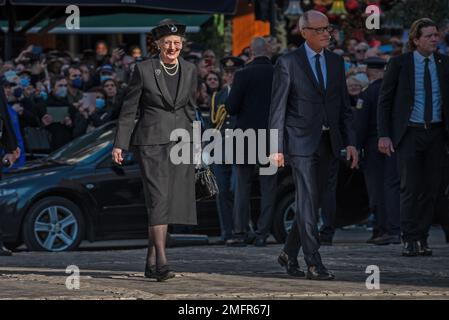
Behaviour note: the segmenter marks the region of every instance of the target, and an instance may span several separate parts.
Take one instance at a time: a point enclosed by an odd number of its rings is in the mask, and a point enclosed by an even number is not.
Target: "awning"
[[[199,15],[177,15],[133,14],[122,13],[124,14],[118,14],[95,16],[80,17],[80,29],[67,29],[64,22],[53,28],[47,33],[56,34],[91,34],[136,33],[147,33],[163,19],[167,18],[174,19],[179,22],[186,25],[188,33],[194,33],[199,32],[200,26],[210,18],[210,15],[203,14]],[[27,33],[37,33],[44,26],[52,23],[52,20],[47,19],[37,24],[34,28],[29,29]],[[0,26],[5,32],[8,27],[8,21],[0,21]],[[18,25],[19,29],[27,23],[27,21],[19,21]]]
[[[70,5],[87,6],[118,6],[143,7],[156,10],[192,13],[211,13],[234,14],[236,9],[237,0],[44,0],[39,2],[26,0],[8,0],[11,4],[16,5],[47,6],[66,6]],[[6,0],[1,0],[0,4],[4,4]]]

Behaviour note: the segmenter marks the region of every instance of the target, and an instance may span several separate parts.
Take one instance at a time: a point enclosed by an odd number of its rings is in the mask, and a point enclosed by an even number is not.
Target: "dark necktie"
[[[317,74],[319,85],[323,92],[325,91],[324,80],[324,78],[322,72],[320,61],[320,54],[316,54],[315,57],[315,67]]]
[[[320,54],[316,54],[315,57],[315,67],[318,79],[319,85],[323,93],[325,92],[324,79],[323,74],[321,69],[320,58]],[[326,112],[324,110],[324,115],[323,124],[325,127],[329,127],[329,123],[328,121]]]
[[[431,123],[432,119],[432,88],[431,77],[429,67],[429,58],[425,58],[424,77],[425,100],[424,121],[427,126]]]

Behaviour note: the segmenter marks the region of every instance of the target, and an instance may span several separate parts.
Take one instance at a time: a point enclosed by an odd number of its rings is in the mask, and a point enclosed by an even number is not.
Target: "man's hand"
[[[18,147],[17,146],[16,150],[13,151],[13,153],[17,160],[20,156],[21,154],[21,149]]]
[[[357,149],[353,146],[347,146],[346,149],[346,160],[349,161],[351,160],[351,164],[350,168],[353,169],[359,168],[358,167],[358,153]]]
[[[22,114],[24,109],[21,105],[20,103],[14,103],[12,106],[13,110],[17,112],[20,116]]]
[[[7,164],[9,168],[11,168],[16,160],[17,159],[14,153],[8,153],[6,154],[5,154],[2,160],[3,164],[5,165]]]
[[[285,166],[284,155],[281,153],[275,153],[271,155],[270,154],[270,158],[269,156],[271,162],[278,167],[283,167]]]
[[[116,163],[120,165],[122,164],[123,160],[122,153],[122,149],[118,148],[113,148],[112,153],[112,160]]]
[[[388,137],[381,137],[379,140],[378,144],[378,148],[380,152],[389,156],[391,156],[391,153],[394,153],[395,151],[393,147],[393,144],[390,138]]]

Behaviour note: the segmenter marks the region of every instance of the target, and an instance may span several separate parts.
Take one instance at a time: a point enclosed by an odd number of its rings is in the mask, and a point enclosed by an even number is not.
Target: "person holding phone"
[[[6,150],[6,154],[1,158],[0,169],[0,181],[1,179],[2,167],[11,167],[14,163],[20,156],[20,150],[18,147],[18,143],[17,138],[14,131],[7,108],[7,100],[4,91],[3,84],[6,79],[1,79],[0,82],[0,149]],[[0,256],[11,256],[12,252],[4,247],[1,225],[2,220],[0,215]]]

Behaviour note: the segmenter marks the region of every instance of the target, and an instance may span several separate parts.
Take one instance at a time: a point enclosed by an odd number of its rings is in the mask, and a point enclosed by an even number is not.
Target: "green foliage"
[[[449,14],[449,5],[448,0],[425,0],[427,1],[419,0],[403,0],[398,2],[395,6],[386,12],[385,13],[386,19],[399,22],[401,24],[406,28],[409,28],[414,21],[421,18],[425,17],[430,18],[436,22],[439,23],[448,18]]]
[[[203,45],[205,49],[212,49],[218,57],[223,56],[225,47],[224,34],[225,24],[225,20],[224,15],[219,14],[215,14],[201,26],[201,30],[200,32],[189,37],[189,40]]]

